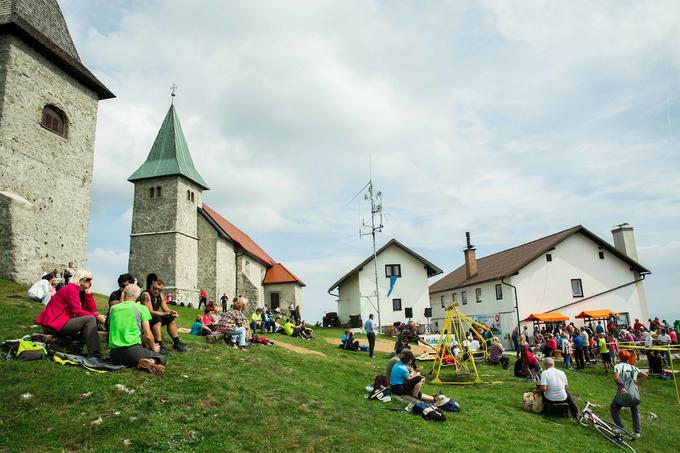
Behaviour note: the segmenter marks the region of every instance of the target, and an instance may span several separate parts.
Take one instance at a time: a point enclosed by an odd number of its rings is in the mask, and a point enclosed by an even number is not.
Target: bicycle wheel
[[[598,432],[599,432],[614,444],[618,446],[623,449],[631,451],[635,453],[637,451],[632,447],[623,439],[622,435],[614,431],[613,429],[606,425],[598,423],[593,424]]]

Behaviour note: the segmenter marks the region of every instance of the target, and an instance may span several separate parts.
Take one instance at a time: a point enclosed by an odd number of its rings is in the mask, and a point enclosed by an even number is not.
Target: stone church
[[[173,293],[177,302],[198,304],[200,290],[206,290],[209,299],[216,300],[225,292],[231,299],[235,294],[248,298],[250,309],[263,306],[286,309],[291,304],[301,304],[303,282],[285,267],[270,256],[249,236],[205,203],[203,197],[209,187],[194,165],[173,103],[168,111],[146,160],[127,180],[135,185],[129,260],[129,271],[139,279],[148,281],[156,276],[165,282],[167,290]]]
[[[65,267],[69,261],[77,261],[82,267],[86,260],[95,133],[98,101],[115,97],[83,64],[74,45],[57,0],[0,0],[0,277],[24,283],[33,283],[45,270]]]

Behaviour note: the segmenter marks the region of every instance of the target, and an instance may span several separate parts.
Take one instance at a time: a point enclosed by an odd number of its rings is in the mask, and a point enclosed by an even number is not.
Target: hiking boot
[[[171,352],[167,348],[163,342],[161,342],[156,344],[160,345],[159,346],[159,352],[160,354],[165,356],[170,355]]]
[[[186,348],[184,344],[182,342],[178,341],[173,344],[173,348],[177,351],[181,353],[182,353],[186,352]]]
[[[638,432],[634,432],[632,435],[633,439],[637,439],[639,438],[641,434]]]
[[[165,372],[165,366],[158,364],[157,365],[153,359],[144,358],[139,360],[136,368],[147,371],[151,374],[157,376],[163,376]]]

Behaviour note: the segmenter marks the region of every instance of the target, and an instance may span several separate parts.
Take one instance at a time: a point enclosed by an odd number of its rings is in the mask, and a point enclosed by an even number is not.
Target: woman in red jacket
[[[97,329],[97,321],[104,323],[105,318],[96,312],[96,304],[91,291],[92,285],[92,274],[85,270],[78,270],[72,278],[70,283],[59,290],[50,300],[36,320],[37,324],[43,326],[45,333],[67,336],[80,334],[87,345],[88,357],[100,357],[100,347]],[[80,291],[85,291],[85,299],[81,305]]]

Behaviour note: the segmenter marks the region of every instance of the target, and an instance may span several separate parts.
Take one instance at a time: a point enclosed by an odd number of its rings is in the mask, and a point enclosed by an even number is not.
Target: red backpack
[[[374,389],[378,389],[382,387],[389,387],[389,382],[387,381],[387,377],[384,375],[376,375],[375,379],[374,380],[373,387]]]

